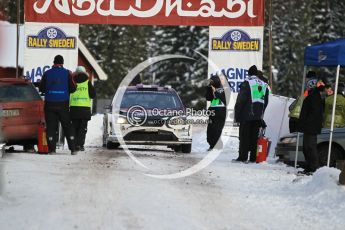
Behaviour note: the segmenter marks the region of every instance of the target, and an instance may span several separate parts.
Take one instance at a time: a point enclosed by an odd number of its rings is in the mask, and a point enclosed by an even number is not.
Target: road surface
[[[336,185],[336,177],[340,173],[335,169],[321,170],[320,176],[297,178],[294,173],[294,169],[274,162],[261,164],[247,164],[231,163],[231,159],[237,155],[235,149],[225,151],[209,166],[201,171],[190,176],[178,179],[158,179],[143,175],[148,172],[159,174],[178,172],[193,165],[201,160],[208,152],[193,152],[189,154],[177,154],[163,147],[158,150],[132,149],[132,153],[151,170],[144,169],[129,158],[123,150],[110,150],[93,146],[75,156],[68,155],[68,151],[61,150],[55,155],[41,155],[25,153],[7,153],[0,161],[1,184],[0,207],[0,229],[152,229],[292,229],[343,229],[345,221],[343,214],[345,210],[345,190]],[[316,190],[319,185],[322,191]]]

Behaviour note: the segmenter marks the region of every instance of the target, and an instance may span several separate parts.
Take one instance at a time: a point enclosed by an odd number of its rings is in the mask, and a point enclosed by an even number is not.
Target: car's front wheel
[[[181,152],[181,146],[179,145],[175,145],[177,146],[173,146],[172,149],[176,152]]]
[[[116,143],[108,141],[106,144],[107,149],[116,149],[121,145],[118,143]]]
[[[330,167],[336,167],[336,161],[339,160],[344,159],[341,149],[338,149],[340,148],[336,146],[332,146],[330,160]],[[329,146],[327,145],[323,145],[319,147],[318,146],[318,151],[320,163],[320,166],[325,166],[327,165],[328,155],[328,150]]]
[[[191,153],[191,151],[192,145],[190,144],[182,144],[181,149],[182,147],[182,152],[185,153]]]

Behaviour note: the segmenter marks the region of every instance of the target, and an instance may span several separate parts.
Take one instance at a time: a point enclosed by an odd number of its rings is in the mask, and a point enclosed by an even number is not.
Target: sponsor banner
[[[232,91],[233,92],[238,92],[240,84],[243,82],[248,75],[249,66],[256,65],[258,69],[262,69],[263,49],[263,27],[210,27],[209,57],[208,78],[216,74],[221,71],[227,78]]]
[[[24,62],[24,76],[34,82],[40,82],[44,72],[51,68],[55,56],[59,54],[63,56],[64,60],[64,67],[73,71],[77,66],[78,62],[78,44],[79,24],[63,24],[41,23],[25,23],[25,39]]]
[[[264,0],[25,0],[25,21],[30,22],[42,22],[92,24],[125,24],[148,25],[188,25],[211,26],[264,26]]]

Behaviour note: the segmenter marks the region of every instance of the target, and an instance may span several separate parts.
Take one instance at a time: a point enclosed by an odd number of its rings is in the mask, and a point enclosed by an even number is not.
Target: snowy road
[[[236,156],[235,140],[225,151],[207,168],[191,176],[179,179],[169,180],[156,179],[143,175],[148,171],[137,165],[121,150],[112,151],[90,144],[86,151],[74,156],[69,155],[67,151],[58,150],[58,154],[49,156],[23,153],[8,153],[0,161],[1,184],[0,205],[0,229],[213,229],[345,229],[345,188],[337,185],[339,170],[322,168],[313,176],[297,177],[293,174],[294,169],[278,163],[250,164],[231,163],[230,160]],[[153,173],[170,173],[185,169],[199,161],[205,156],[206,152],[199,149],[194,145],[192,154],[177,154],[164,148],[157,150],[148,150],[136,149],[132,151],[138,159],[151,168]]]

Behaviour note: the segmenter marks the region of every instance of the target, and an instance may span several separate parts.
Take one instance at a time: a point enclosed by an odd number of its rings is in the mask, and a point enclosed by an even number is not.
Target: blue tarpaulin
[[[345,67],[345,38],[343,38],[332,41],[318,44],[310,46],[305,47],[304,60],[304,65],[307,66],[336,66],[340,65]]]

